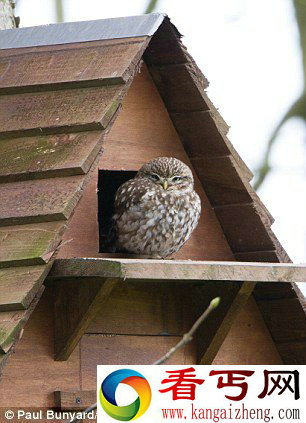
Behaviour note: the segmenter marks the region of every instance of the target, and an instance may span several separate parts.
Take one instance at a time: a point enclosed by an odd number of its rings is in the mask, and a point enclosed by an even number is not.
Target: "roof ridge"
[[[110,18],[97,20],[73,22],[58,23],[46,25],[2,30],[0,40],[0,50],[5,49],[20,48],[49,45],[53,45],[94,41],[98,41],[110,39],[151,36],[155,33],[167,15],[160,13],[147,14],[127,17]]]

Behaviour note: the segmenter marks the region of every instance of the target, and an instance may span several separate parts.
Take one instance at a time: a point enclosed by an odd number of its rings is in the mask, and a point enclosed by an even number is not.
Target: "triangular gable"
[[[0,164],[0,195],[3,200],[0,206],[0,231],[1,241],[0,264],[0,350],[2,363],[18,339],[20,332],[41,294],[43,281],[52,265],[68,220],[80,198],[101,150],[104,138],[120,109],[121,100],[127,91],[140,64],[142,56],[147,64],[185,148],[214,208],[229,243],[238,261],[290,261],[270,229],[272,219],[248,182],[252,175],[227,138],[227,126],[206,95],[207,81],[181,44],[178,32],[163,15],[153,15],[148,24],[147,17],[138,17],[138,26],[129,25],[123,34],[112,30],[123,27],[114,19],[107,30],[98,36],[93,33],[87,38],[76,38],[78,44],[56,38],[56,32],[65,38],[65,31],[55,31],[51,42],[44,40],[40,47],[30,41],[43,38],[25,28],[21,39],[19,30],[5,30],[0,53],[1,66],[0,83]],[[300,305],[292,288],[273,283],[259,288],[259,300],[267,294],[273,297],[273,290],[282,290],[282,299],[294,300],[296,309],[300,310]],[[28,44],[19,44],[24,38],[28,31]],[[43,34],[46,27],[37,27],[38,34]],[[268,326],[270,315],[264,312]],[[78,23],[71,24],[77,33]],[[104,27],[102,21],[95,28]]]

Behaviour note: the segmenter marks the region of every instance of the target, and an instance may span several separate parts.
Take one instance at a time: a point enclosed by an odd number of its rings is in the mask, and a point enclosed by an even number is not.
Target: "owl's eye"
[[[174,183],[181,182],[183,178],[179,176],[176,176],[172,178],[172,180]]]
[[[158,175],[154,174],[150,174],[150,178],[154,181],[158,181],[159,179]]]

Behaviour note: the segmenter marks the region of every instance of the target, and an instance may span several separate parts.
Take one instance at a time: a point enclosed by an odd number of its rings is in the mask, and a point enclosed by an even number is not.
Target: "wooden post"
[[[87,278],[86,279],[62,280],[56,282],[55,291],[54,315],[55,317],[54,323],[55,331],[55,361],[63,361],[67,360],[75,348],[90,323],[107,300],[109,296],[120,279],[110,278],[103,280],[99,279]]]
[[[229,302],[224,305],[222,310],[222,300],[221,305],[218,309],[218,312],[221,319],[216,318],[216,315],[212,316],[214,322],[210,330],[210,336],[206,332],[205,327],[203,328],[201,336],[206,338],[205,342],[201,342],[202,346],[202,355],[199,359],[199,364],[211,364],[216,356],[232,325],[251,295],[254,288],[255,288],[256,282],[243,282],[234,295],[228,291],[224,291],[232,297]]]

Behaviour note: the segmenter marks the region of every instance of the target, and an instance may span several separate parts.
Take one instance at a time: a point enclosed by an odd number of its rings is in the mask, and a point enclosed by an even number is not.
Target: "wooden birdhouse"
[[[180,41],[180,34],[165,15],[154,14],[133,17],[61,24],[1,31],[0,42],[0,364],[2,371],[0,386],[0,406],[83,408],[95,397],[96,364],[150,364],[171,348],[189,328],[215,296],[221,297],[220,305],[199,330],[195,339],[173,357],[170,363],[191,364],[306,364],[306,330],[303,298],[294,282],[306,281],[306,268],[292,263],[270,228],[274,220],[250,185],[252,174],[227,138],[228,127],[206,94],[207,81]],[[116,189],[150,159],[163,156],[178,158],[191,167],[202,204],[202,213],[199,225],[183,248],[170,260],[153,260],[107,252],[105,246],[106,228],[112,214]]]

